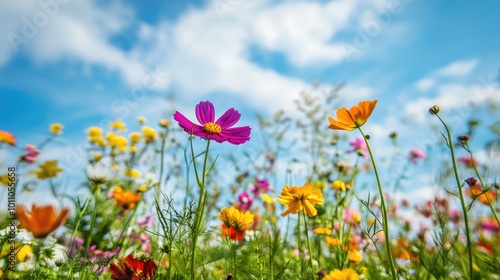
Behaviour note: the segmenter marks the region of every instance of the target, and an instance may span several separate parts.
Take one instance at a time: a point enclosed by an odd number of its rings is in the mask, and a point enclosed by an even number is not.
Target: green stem
[[[199,176],[195,161],[194,149],[191,141],[191,150],[193,163],[195,174],[199,188],[199,197],[195,219],[193,236],[192,239],[192,253],[190,267],[191,265],[191,279],[194,279],[195,273],[195,256],[197,245],[198,238],[200,234],[202,222],[203,218],[206,199],[207,194],[205,190],[205,186],[206,168],[208,159],[208,155],[210,144],[210,140],[207,140],[207,144],[206,148],[201,179],[201,181]]]
[[[311,246],[310,240],[308,234],[308,230],[306,216],[305,211],[303,211],[302,214],[303,214],[304,226],[306,238],[308,248],[309,252],[309,263],[311,270],[311,271],[314,276],[314,269],[312,259],[312,251],[313,253]],[[299,219],[300,221],[300,216]]]
[[[161,186],[163,182],[164,162],[164,157],[165,145],[167,134],[167,130],[166,128],[163,136],[161,140],[161,149],[160,154],[161,152],[160,159],[160,166],[159,179],[159,183],[156,187],[156,198],[159,202],[161,191]]]
[[[92,214],[91,222],[90,226],[88,239],[87,241],[85,253],[88,254],[88,251],[92,240],[93,232],[95,224],[100,197],[100,186],[101,185],[97,184],[93,187],[95,187],[94,196],[95,201],[94,204],[94,210]]]
[[[451,154],[453,167],[456,181],[458,187],[462,210],[464,215],[465,228],[466,232],[467,243],[469,263],[469,271],[470,279],[474,279],[473,266],[472,243],[470,234],[469,223],[467,208],[462,189],[462,184],[459,175],[455,156],[453,143],[450,131],[448,127],[444,121],[440,117],[436,112],[436,116],[444,126],[446,130],[447,134],[447,145],[449,146]]]
[[[391,275],[393,280],[397,280],[397,275],[392,254],[391,249],[391,242],[389,234],[389,228],[388,221],[387,210],[385,202],[384,195],[377,167],[369,142],[366,136],[359,126],[358,129],[363,137],[368,149],[374,170],[378,187],[379,194],[381,199],[381,209],[383,221],[382,228],[383,226],[385,239],[387,255],[390,265]]]

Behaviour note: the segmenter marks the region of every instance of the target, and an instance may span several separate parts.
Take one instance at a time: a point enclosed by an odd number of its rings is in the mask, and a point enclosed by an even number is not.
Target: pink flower
[[[27,144],[25,148],[26,152],[26,154],[22,156],[21,155],[20,161],[22,161],[28,163],[35,163],[38,159],[39,151],[36,146],[29,144]]]
[[[259,195],[260,192],[267,193],[269,190],[270,189],[270,185],[268,181],[266,180],[261,180],[257,178],[255,178],[255,185],[251,190],[254,195],[255,196]]]
[[[481,223],[481,226],[483,230],[491,232],[500,232],[500,228],[497,222],[494,218],[486,218],[488,219],[484,219]]]
[[[153,223],[151,215],[147,215],[143,221],[138,221],[138,225],[142,227],[149,227],[153,225]]]
[[[414,164],[418,164],[418,161],[416,160],[420,159],[425,160],[426,158],[426,154],[425,156],[424,152],[417,148],[410,150],[409,160]]]
[[[366,142],[361,137],[357,137],[357,138],[349,143],[352,148],[351,150],[348,150],[348,152],[356,152],[360,155],[362,155],[365,159],[368,155],[368,150],[366,144]]]
[[[239,127],[232,127],[240,118],[240,113],[233,108],[231,108],[225,112],[222,116],[215,121],[215,109],[212,103],[208,101],[203,101],[196,105],[195,111],[197,119],[201,125],[196,124],[187,119],[186,117],[177,111],[174,114],[174,118],[186,133],[192,134],[207,140],[214,140],[219,143],[221,143],[226,141],[232,144],[238,145],[250,140],[250,135],[251,129],[249,126]]]
[[[245,191],[238,196],[239,206],[238,208],[243,211],[245,211],[249,210],[253,202],[253,198]]]
[[[478,162],[474,159],[473,161],[469,154],[458,158],[457,161],[463,164],[468,167],[473,168],[475,165],[476,167],[478,166]]]

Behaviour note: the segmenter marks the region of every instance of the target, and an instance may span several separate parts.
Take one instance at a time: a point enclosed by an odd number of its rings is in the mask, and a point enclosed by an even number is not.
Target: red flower
[[[228,237],[232,240],[242,241],[245,233],[251,227],[246,227],[239,231],[238,231],[233,227],[229,227],[229,228],[224,224],[222,224],[222,236]]]
[[[119,266],[116,264],[111,264],[110,266],[111,278],[115,280],[153,280],[157,267],[153,261],[149,260],[144,261],[137,259],[135,259],[132,255],[128,255],[125,259],[122,259]]]

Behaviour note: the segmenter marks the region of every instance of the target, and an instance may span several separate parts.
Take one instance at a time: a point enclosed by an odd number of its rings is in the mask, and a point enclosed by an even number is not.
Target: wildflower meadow
[[[178,111],[162,119],[152,121],[138,115],[136,123],[126,123],[118,119],[103,127],[86,127],[85,152],[86,163],[78,168],[79,181],[65,182],[65,171],[57,158],[40,162],[39,157],[46,148],[64,137],[64,121],[48,125],[47,139],[41,143],[31,143],[19,148],[20,139],[7,130],[0,131],[0,148],[18,154],[16,162],[1,162],[2,169],[0,194],[2,198],[0,244],[1,248],[0,273],[2,279],[315,279],[333,280],[380,279],[500,279],[500,237],[498,169],[477,160],[476,151],[468,145],[480,137],[473,129],[480,120],[469,120],[470,133],[462,134],[450,130],[438,104],[428,109],[428,121],[435,125],[439,152],[444,160],[432,174],[425,168],[429,155],[424,147],[399,147],[397,131],[387,131],[387,141],[399,155],[404,153],[403,160],[395,161],[390,152],[374,149],[370,134],[370,116],[377,111],[378,100],[359,100],[358,104],[341,106],[335,93],[303,94],[296,104],[295,115],[279,111],[267,118],[257,114],[258,125],[252,127],[242,121],[238,108],[217,108],[208,100],[193,102],[191,111]],[[405,187],[418,175],[434,177],[439,190],[430,200],[416,200],[405,195]],[[51,200],[36,199],[28,205],[18,198],[43,186]],[[499,153],[500,130],[492,128],[495,133],[485,150]],[[257,137],[261,144],[246,148]]]

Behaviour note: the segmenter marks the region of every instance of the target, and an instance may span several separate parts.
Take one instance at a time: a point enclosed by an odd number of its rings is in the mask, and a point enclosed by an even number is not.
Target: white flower
[[[87,167],[86,169],[88,177],[90,181],[97,185],[106,183],[112,180],[116,175],[116,170],[113,169],[106,166],[102,163],[101,162],[97,162],[97,163],[93,165],[89,163],[88,162]]]

